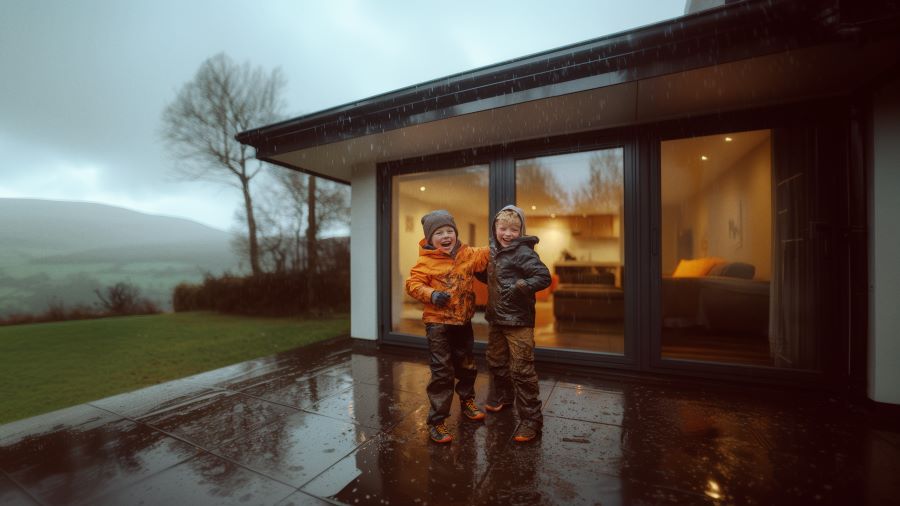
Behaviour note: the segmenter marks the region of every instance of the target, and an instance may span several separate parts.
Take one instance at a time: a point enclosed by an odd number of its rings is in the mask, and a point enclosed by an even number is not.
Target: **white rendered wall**
[[[882,403],[900,404],[900,297],[900,197],[900,107],[900,81],[895,81],[874,93],[873,106],[873,132],[874,150],[872,192],[872,213],[870,225],[870,298],[869,373],[869,398]]]
[[[351,262],[351,337],[361,339],[374,340],[378,339],[377,288],[377,221],[376,172],[374,164],[353,166],[351,185],[351,238],[350,242]]]

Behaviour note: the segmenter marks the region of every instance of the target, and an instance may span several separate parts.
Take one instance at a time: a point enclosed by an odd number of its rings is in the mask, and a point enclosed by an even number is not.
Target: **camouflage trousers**
[[[490,389],[488,399],[488,404],[515,404],[521,423],[540,430],[543,422],[538,380],[534,365],[534,328],[530,327],[491,325],[486,355],[491,374]]]
[[[463,325],[453,325],[429,323],[425,327],[429,351],[429,362],[431,373],[431,379],[426,389],[430,404],[427,422],[432,425],[440,423],[449,416],[453,397],[455,380],[455,391],[462,402],[475,396],[474,385],[477,373],[473,354],[474,336],[471,323]]]

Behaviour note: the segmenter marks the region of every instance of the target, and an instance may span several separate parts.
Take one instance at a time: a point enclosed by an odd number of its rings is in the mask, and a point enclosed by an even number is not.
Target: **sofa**
[[[624,321],[624,291],[616,286],[616,277],[612,271],[587,267],[575,267],[560,270],[560,283],[553,295],[553,314],[558,328],[566,328],[570,325],[579,323],[620,322]]]
[[[699,327],[710,331],[756,335],[767,335],[769,320],[769,281],[754,280],[755,266],[745,263],[723,261],[719,259],[699,259],[695,260],[682,260],[682,263],[704,261],[705,268],[696,264],[674,272],[672,276],[663,277],[661,286],[662,324],[664,328],[686,328]]]
[[[612,285],[600,284],[560,284],[553,296],[553,307],[554,317],[558,325],[582,322],[624,321],[624,294],[623,290]]]

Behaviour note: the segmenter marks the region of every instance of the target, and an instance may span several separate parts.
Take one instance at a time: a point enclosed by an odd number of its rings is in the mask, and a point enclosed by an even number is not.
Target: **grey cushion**
[[[715,265],[708,273],[707,276],[717,276],[744,279],[753,279],[755,272],[755,267],[751,264],[739,262],[726,262]]]

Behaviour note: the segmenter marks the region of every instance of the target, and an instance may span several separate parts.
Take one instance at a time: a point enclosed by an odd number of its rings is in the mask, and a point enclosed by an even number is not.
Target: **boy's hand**
[[[526,295],[531,295],[532,291],[529,285],[522,279],[518,279],[514,285],[514,287],[522,293]]]
[[[431,296],[432,303],[438,307],[442,307],[446,306],[449,302],[450,298],[450,294],[446,292],[442,291],[434,291]]]

